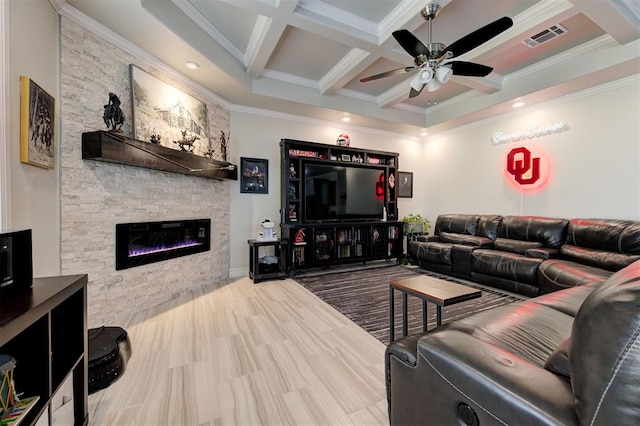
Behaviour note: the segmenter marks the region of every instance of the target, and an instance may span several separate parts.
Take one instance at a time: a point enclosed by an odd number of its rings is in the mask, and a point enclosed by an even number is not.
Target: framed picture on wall
[[[215,150],[221,148],[216,146],[209,134],[207,104],[189,95],[135,66],[131,63],[130,70],[134,138],[145,141],[150,141],[154,140],[162,146],[211,158]]]
[[[268,159],[262,159],[241,157],[240,191],[241,193],[245,193],[268,194]]]
[[[398,198],[412,198],[413,194],[413,172],[406,172],[398,171]]]
[[[20,135],[20,162],[48,169],[53,169],[55,164],[55,99],[27,76],[21,76]]]

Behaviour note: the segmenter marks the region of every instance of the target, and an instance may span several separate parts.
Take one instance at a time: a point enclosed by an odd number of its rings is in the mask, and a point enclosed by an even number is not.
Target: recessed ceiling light
[[[350,121],[350,117],[346,116],[342,118],[343,123],[344,122],[348,122]]]
[[[428,132],[425,130],[423,130],[420,134],[420,136],[424,136],[423,137],[428,135]]]
[[[187,68],[194,70],[196,70],[200,68],[200,64],[196,63],[198,62],[190,61],[186,61],[185,64]]]
[[[520,101],[515,103],[514,102],[513,107],[518,108],[524,106],[525,104],[526,103]]]

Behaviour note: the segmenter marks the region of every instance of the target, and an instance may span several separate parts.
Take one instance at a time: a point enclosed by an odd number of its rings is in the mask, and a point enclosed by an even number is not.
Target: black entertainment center
[[[281,236],[290,242],[291,270],[342,263],[399,258],[403,251],[403,223],[398,221],[396,180],[398,163],[398,153],[370,150],[287,139],[282,139],[280,143],[281,151]]]

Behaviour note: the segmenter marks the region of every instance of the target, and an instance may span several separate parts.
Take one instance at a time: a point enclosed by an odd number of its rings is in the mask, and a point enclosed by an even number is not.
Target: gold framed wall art
[[[55,99],[37,84],[27,76],[20,76],[21,87],[20,118],[20,161],[28,164],[47,169],[53,169],[55,165]]]

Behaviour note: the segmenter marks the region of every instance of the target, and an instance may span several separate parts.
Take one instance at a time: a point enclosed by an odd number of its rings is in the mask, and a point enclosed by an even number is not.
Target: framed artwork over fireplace
[[[215,146],[209,135],[207,104],[189,95],[131,64],[130,69],[132,105],[133,115],[133,130],[134,138],[144,141],[157,141],[160,145],[170,148],[183,151],[210,158],[216,157],[214,151],[221,148]]]

